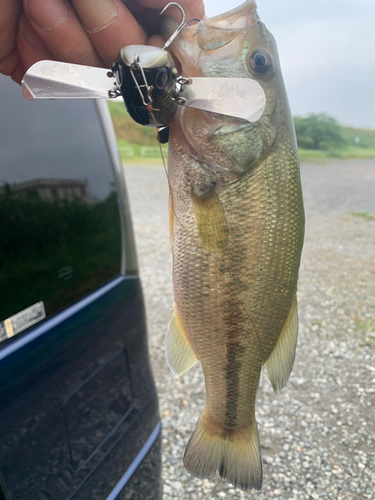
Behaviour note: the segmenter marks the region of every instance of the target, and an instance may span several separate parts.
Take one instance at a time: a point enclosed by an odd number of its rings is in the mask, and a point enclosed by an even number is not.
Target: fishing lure
[[[179,4],[171,2],[162,10],[161,15],[171,5],[176,5],[182,12],[182,22],[167,41],[163,48],[140,45],[130,45],[121,49],[110,71],[106,69],[60,62],[47,60],[36,62],[26,73],[22,81],[23,94],[28,100],[46,98],[95,98],[104,99],[122,97],[130,116],[138,123],[145,126],[157,128],[160,142],[168,142],[168,128],[179,106],[193,107],[204,111],[221,114],[252,122],[259,120],[265,108],[266,98],[262,87],[255,80],[240,78],[221,78],[187,77],[180,75],[167,48],[183,29],[192,21],[201,21],[197,19],[185,20],[185,13]],[[107,81],[111,78],[112,88]]]

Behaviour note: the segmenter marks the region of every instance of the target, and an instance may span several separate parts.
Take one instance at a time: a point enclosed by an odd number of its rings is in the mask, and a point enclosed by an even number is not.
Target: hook
[[[180,9],[182,16],[182,21],[175,31],[171,36],[165,43],[163,47],[163,50],[167,48],[174,40],[178,35],[189,23],[194,21],[199,22],[203,21],[202,20],[196,18],[185,21],[185,13],[182,7],[178,3],[174,2],[169,2],[160,13],[159,16],[163,14],[169,6],[175,5],[176,6]],[[194,35],[194,36],[198,33],[199,29],[198,27],[198,29]]]
[[[185,23],[185,13],[182,7],[178,3],[174,2],[171,2],[167,4],[160,13],[159,16],[161,16],[167,9],[169,7],[172,5],[173,5],[177,6],[180,10],[182,15],[182,21],[179,27]]]

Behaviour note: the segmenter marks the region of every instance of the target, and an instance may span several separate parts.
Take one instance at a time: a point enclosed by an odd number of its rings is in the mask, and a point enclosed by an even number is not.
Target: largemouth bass
[[[260,120],[254,123],[188,108],[179,109],[172,122],[169,145],[168,172],[171,190],[170,205],[170,228],[173,256],[174,305],[166,339],[167,363],[176,374],[185,373],[198,359],[202,364],[206,387],[205,407],[185,451],[184,466],[196,477],[211,478],[217,474],[242,490],[261,489],[262,467],[255,411],[255,403],[262,365],[266,364],[268,375],[275,391],[281,390],[287,382],[294,362],[298,327],[296,290],[304,232],[304,213],[295,133],[279,63],[275,40],[259,19],[254,1],[248,1],[240,7],[202,23],[198,35],[193,37],[197,26],[186,27],[170,47],[181,64],[183,73],[190,77],[230,77],[254,79],[262,86],[266,95],[266,108]],[[176,29],[176,23],[167,17],[162,23],[166,39]]]

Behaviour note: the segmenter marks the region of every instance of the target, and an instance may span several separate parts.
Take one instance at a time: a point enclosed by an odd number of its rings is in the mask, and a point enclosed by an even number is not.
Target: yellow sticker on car
[[[6,319],[2,322],[0,322],[0,342],[1,342],[14,336],[27,329],[42,320],[46,317],[44,305],[43,300],[37,303]]]

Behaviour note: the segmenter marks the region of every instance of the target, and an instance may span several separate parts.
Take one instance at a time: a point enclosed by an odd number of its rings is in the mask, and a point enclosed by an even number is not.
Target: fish
[[[206,391],[205,406],[186,447],[183,462],[187,471],[198,478],[213,478],[217,475],[242,490],[260,490],[262,485],[262,464],[255,410],[255,405],[262,366],[266,365],[267,373],[275,393],[286,385],[293,367],[298,333],[297,284],[304,234],[304,212],[296,138],[274,37],[260,20],[255,2],[250,0],[228,12],[201,22],[196,36],[197,25],[186,27],[169,47],[181,65],[182,74],[191,77],[251,78],[261,85],[267,97],[263,116],[254,123],[197,109],[179,107],[170,126],[168,161],[168,174],[170,187],[169,224],[173,257],[173,278],[174,302],[165,342],[166,356],[169,367],[177,375],[183,374],[199,360],[203,369]],[[167,39],[178,25],[172,18],[162,17],[162,34]]]

